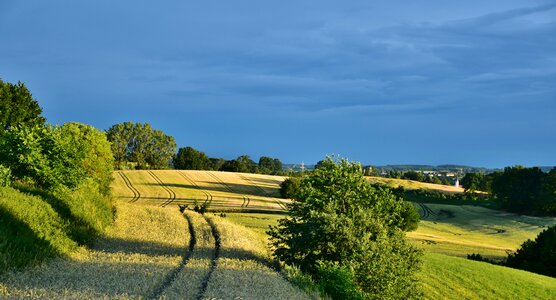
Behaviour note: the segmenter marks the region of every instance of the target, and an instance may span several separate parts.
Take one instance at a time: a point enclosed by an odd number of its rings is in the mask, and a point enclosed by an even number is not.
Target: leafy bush
[[[281,183],[280,188],[280,192],[282,197],[287,199],[291,198],[295,197],[294,196],[297,192],[300,186],[301,178],[299,177],[291,177],[287,178]]]
[[[3,132],[0,141],[0,163],[10,168],[14,177],[18,179],[24,179],[29,178],[42,188],[54,189],[61,185],[71,188],[76,188],[87,178],[91,178],[96,182],[101,193],[108,195],[112,178],[112,168],[113,160],[109,144],[103,133],[90,126],[77,123],[67,123],[60,127],[55,127],[39,125],[32,127],[21,127]]]
[[[556,225],[548,228],[541,232],[534,241],[528,240],[522,244],[515,254],[510,254],[507,259],[506,264],[509,267],[521,269],[549,276],[556,277]]]
[[[320,288],[325,294],[333,299],[351,299],[355,300],[360,299],[365,299],[364,294],[361,293],[355,281],[353,271],[346,267],[334,264],[329,266],[323,265],[319,266],[317,274],[320,284]]]
[[[338,282],[347,285],[345,267],[353,274],[353,279],[359,291],[367,298],[410,298],[419,296],[419,290],[413,276],[419,267],[421,252],[406,241],[403,229],[408,227],[404,217],[407,213],[408,206],[388,189],[375,188],[364,178],[360,165],[343,160],[336,162],[329,157],[320,163],[319,168],[301,180],[299,188],[293,196],[290,217],[280,220],[278,225],[269,231],[276,258],[289,265],[296,265],[304,272],[318,278],[319,266],[338,266],[343,279]]]

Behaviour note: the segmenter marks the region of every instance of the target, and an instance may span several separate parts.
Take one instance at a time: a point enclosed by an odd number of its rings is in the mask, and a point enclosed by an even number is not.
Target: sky
[[[401,1],[397,0],[379,1],[242,1],[32,1],[0,0],[0,79],[10,82],[23,81],[38,101],[49,123],[82,122],[104,130],[115,124],[127,121],[146,122],[174,137],[179,147],[191,146],[215,157],[230,159],[246,154],[257,160],[262,155],[279,158],[286,163],[315,163],[331,153],[366,164],[460,164],[487,167],[556,165],[556,1],[535,0]]]

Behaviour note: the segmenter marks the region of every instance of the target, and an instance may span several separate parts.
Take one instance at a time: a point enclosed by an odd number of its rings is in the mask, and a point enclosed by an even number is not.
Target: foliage
[[[465,190],[467,192],[473,192],[477,191],[490,192],[491,188],[491,176],[486,175],[482,173],[466,173],[464,177],[460,180],[461,185]]]
[[[38,125],[31,127],[17,127],[2,133],[0,141],[0,162],[11,169],[13,177],[19,179],[30,179],[41,187],[52,188],[62,185],[71,188],[75,188],[87,178],[91,178],[98,184],[98,188],[104,195],[108,195],[111,180],[112,160],[109,145],[103,133],[87,125],[76,123],[67,123],[60,127]]]
[[[265,174],[277,175],[282,173],[283,166],[282,162],[278,159],[265,156],[261,156],[259,160],[258,166],[259,170],[260,173]]]
[[[507,259],[506,265],[510,267],[521,269],[549,276],[556,277],[556,226],[551,226],[540,233],[534,241],[528,240],[522,244],[515,254],[510,254]]]
[[[0,131],[19,126],[32,126],[44,124],[45,120],[41,115],[42,111],[38,103],[32,96],[30,92],[22,82],[18,82],[17,84],[13,84],[0,80]]]
[[[173,165],[175,169],[196,170],[208,170],[212,169],[212,164],[207,155],[203,152],[197,150],[191,147],[179,148],[173,160]]]
[[[258,171],[257,165],[253,160],[252,161],[248,155],[242,155],[235,159],[224,162],[224,163],[220,169],[220,171],[238,172],[247,173],[257,173]]]
[[[323,264],[319,266],[317,273],[317,277],[320,284],[320,288],[324,294],[334,299],[365,299],[364,294],[360,292],[355,280],[353,272],[350,268],[336,264],[325,265]]]
[[[115,168],[122,169],[124,165],[132,161],[137,169],[164,169],[168,167],[175,153],[177,147],[173,137],[165,134],[161,130],[153,129],[149,123],[140,123],[127,122],[116,124],[109,128],[106,132],[108,139],[111,143],[111,147],[114,155]]]
[[[505,168],[503,173],[494,174],[492,184],[492,192],[499,206],[513,212],[525,214],[544,215],[556,215],[556,170],[554,169],[548,173],[544,173],[538,167],[530,168],[526,168],[519,166]]]
[[[11,172],[10,168],[4,166],[0,164],[0,187],[6,187],[11,185]]]
[[[363,176],[361,166],[343,159],[336,162],[331,157],[319,162],[319,167],[312,173],[302,179],[298,192],[294,195],[290,213],[291,217],[280,220],[278,226],[271,228],[270,233],[275,257],[287,264],[299,266],[302,271],[314,275],[318,274],[319,265],[336,265],[349,268],[352,272],[359,291],[369,298],[405,298],[419,295],[413,277],[419,266],[419,258],[422,253],[407,242],[402,228],[406,227],[403,217],[406,206],[403,201],[386,189],[376,188],[370,185]]]
[[[289,177],[284,180],[280,185],[280,193],[282,197],[287,199],[292,198],[297,194],[300,187],[301,182],[301,178],[299,177]]]

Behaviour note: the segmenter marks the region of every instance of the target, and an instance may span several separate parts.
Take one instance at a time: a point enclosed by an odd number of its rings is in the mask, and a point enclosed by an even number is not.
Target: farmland
[[[82,247],[65,257],[52,260],[42,265],[15,272],[8,272],[0,278],[0,298],[159,298],[176,299],[235,298],[302,299],[311,297],[287,281],[269,266],[270,257],[265,231],[286,214],[286,206],[290,201],[279,198],[279,185],[283,177],[241,173],[198,171],[157,170],[153,171],[114,171],[113,193],[117,212],[115,224],[90,248]],[[412,242],[425,250],[424,265],[418,276],[424,291],[425,298],[474,299],[527,298],[534,294],[537,299],[553,299],[556,295],[556,279],[531,273],[464,259],[467,254],[477,253],[490,258],[498,259],[515,250],[525,239],[534,237],[547,226],[556,223],[555,218],[536,218],[506,213],[478,206],[419,203],[415,203],[422,217],[418,230],[406,234]],[[209,213],[203,215],[192,212],[193,205],[209,204]],[[187,205],[189,209],[181,214],[177,205]],[[436,190],[454,191],[450,188],[432,186]],[[413,182],[398,181],[397,184],[408,186]],[[220,217],[220,212],[212,214],[211,210],[226,212]]]
[[[212,208],[220,211],[279,212],[284,212],[289,201],[280,198],[279,185],[284,177],[253,174],[206,171],[196,171],[154,170],[152,171],[116,171],[114,176],[113,193],[115,198],[125,200],[132,203],[157,205],[163,207],[169,205],[187,205],[191,207],[196,204],[200,205],[205,203]]]
[[[187,211],[183,215],[176,209],[130,204],[120,200],[116,202],[117,214],[116,222],[92,248],[81,247],[67,257],[54,259],[45,264],[21,271],[8,272],[0,277],[0,298],[29,298],[33,299],[72,298],[105,298],[134,299],[140,298],[195,299],[215,298],[284,299],[300,299],[309,298],[305,294],[264,263],[270,258],[263,239],[260,235],[215,216],[203,215]]]

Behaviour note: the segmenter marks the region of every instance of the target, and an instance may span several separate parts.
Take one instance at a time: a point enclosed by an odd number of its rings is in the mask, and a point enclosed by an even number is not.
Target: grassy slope
[[[419,227],[416,231],[408,233],[408,237],[421,245],[426,249],[433,252],[459,256],[465,256],[472,253],[477,253],[494,258],[506,256],[507,252],[516,250],[524,241],[537,235],[547,226],[556,224],[556,218],[540,218],[516,215],[476,206],[461,206],[434,204],[425,204],[430,213],[420,222]]]
[[[0,298],[41,298],[46,299],[61,298],[135,298],[148,295],[181,260],[181,256],[189,240],[187,223],[178,211],[152,207],[123,204],[117,205],[117,218],[115,224],[108,229],[105,237],[99,240],[93,249],[82,248],[70,254],[68,258],[58,258],[42,265],[19,272],[9,272],[0,277]]]
[[[431,299],[556,299],[556,279],[528,272],[450,256],[439,254],[427,253],[424,258],[424,266],[418,277],[424,290],[426,298]]]
[[[18,272],[10,272],[0,275],[0,298],[29,298],[33,299],[72,298],[110,298],[129,299],[146,298],[163,285],[168,275],[178,268],[184,254],[188,252],[190,238],[187,219],[174,207],[161,208],[155,206],[130,204],[119,200],[116,204],[117,216],[114,225],[108,228],[105,236],[97,241],[92,249],[81,247],[64,258],[57,258],[41,265]],[[265,237],[215,216],[207,216],[211,223],[215,225],[220,235],[221,247],[217,265],[210,278],[205,296],[211,298],[280,299],[305,299],[306,295],[264,264],[269,256],[265,246]],[[170,299],[190,299],[198,297],[202,283],[209,273],[216,246],[211,227],[202,215],[187,211],[185,215],[192,222],[196,238],[196,244],[192,254],[184,267],[162,292],[161,296]]]

